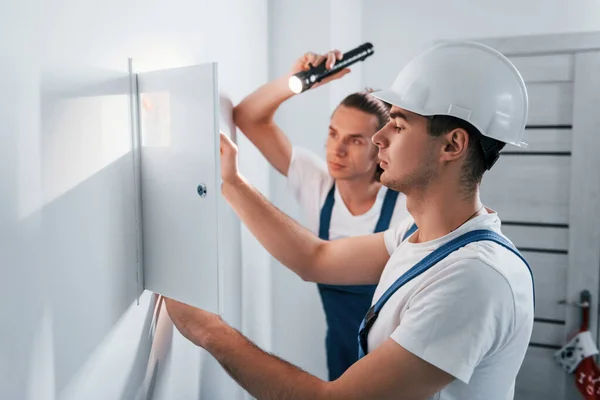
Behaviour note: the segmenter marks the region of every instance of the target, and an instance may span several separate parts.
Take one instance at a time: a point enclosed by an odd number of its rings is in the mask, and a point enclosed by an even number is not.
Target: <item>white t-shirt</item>
[[[530,273],[520,258],[502,246],[490,241],[473,242],[454,252],[431,268],[399,289],[383,307],[368,336],[369,349],[374,349],[390,338],[415,355],[455,377],[454,381],[433,398],[443,400],[513,400],[515,379],[528,347],[533,324],[533,289]],[[490,214],[478,216],[444,237],[425,243],[411,243],[409,237],[402,243],[402,237],[414,222],[411,216],[384,234],[386,246],[391,257],[384,270],[373,299],[373,305],[391,285],[406,271],[441,245],[471,230],[488,229],[501,233],[499,217],[490,209]]]
[[[306,221],[306,227],[318,236],[321,209],[333,184],[333,178],[329,175],[326,163],[315,154],[303,148],[294,147],[288,171],[288,184],[301,207]],[[387,189],[383,184],[377,195],[375,203],[366,213],[359,215],[352,215],[343,201],[337,187],[334,196],[335,200],[330,223],[330,240],[373,233],[379,217]],[[399,192],[390,224],[390,228],[409,216],[406,206],[406,197]]]

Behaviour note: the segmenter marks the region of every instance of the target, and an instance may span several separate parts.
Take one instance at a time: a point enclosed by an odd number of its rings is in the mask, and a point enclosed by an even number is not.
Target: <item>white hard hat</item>
[[[435,46],[414,58],[402,69],[390,89],[372,93],[372,95],[386,102],[422,116],[445,115],[453,116],[468,122],[476,128],[482,135],[507,143],[521,147],[527,146],[522,140],[528,113],[528,98],[525,83],[515,66],[499,52],[480,43],[468,42],[447,42]]]

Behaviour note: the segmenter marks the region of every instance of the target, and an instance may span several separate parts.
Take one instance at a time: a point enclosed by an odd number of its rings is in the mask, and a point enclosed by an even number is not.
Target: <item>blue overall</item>
[[[329,379],[334,380],[341,376],[351,365],[357,361],[356,346],[356,336],[362,319],[371,305],[372,300],[376,285],[336,285],[318,284],[327,322],[326,348]],[[398,192],[388,189],[385,196],[379,218],[375,228],[374,232],[381,232],[388,229],[398,196]],[[324,240],[329,240],[329,231],[334,200],[335,188],[335,183],[328,193],[320,215],[319,237]]]
[[[508,241],[496,232],[489,230],[475,230],[466,233],[441,246],[437,249],[425,257],[397,279],[386,291],[376,303],[371,307],[361,323],[358,336],[358,359],[364,357],[368,352],[368,334],[384,305],[398,289],[430,268],[456,250],[470,243],[485,240],[494,242],[504,247],[512,252],[520,258],[525,264],[529,271],[532,280],[534,304],[535,306],[535,291],[532,272],[530,267],[526,261],[516,248]],[[410,231],[417,230],[414,224]],[[407,237],[408,231],[403,240]]]

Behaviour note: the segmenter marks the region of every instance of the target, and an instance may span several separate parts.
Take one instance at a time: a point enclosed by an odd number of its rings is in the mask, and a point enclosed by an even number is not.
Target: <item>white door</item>
[[[518,377],[515,398],[519,400],[581,399],[573,384],[574,376],[564,373],[554,362],[553,355],[565,342],[566,338],[580,326],[580,310],[576,307],[558,304],[562,300],[577,302],[581,291],[588,290],[592,294],[591,329],[596,338],[598,333],[598,311],[600,263],[600,41],[600,36],[563,36],[514,38],[483,41],[510,57],[527,83],[530,105],[527,129],[524,140],[530,144],[528,149],[505,148],[497,164],[483,179],[482,196],[485,203],[498,211],[503,223],[503,230],[517,245],[533,270],[536,287],[536,305],[534,329],[528,353]]]
[[[220,312],[219,295],[221,282],[219,252],[219,201],[220,197],[219,142],[219,100],[216,62],[195,66],[143,73],[137,76],[141,161],[141,209],[143,256],[144,288],[213,312]]]

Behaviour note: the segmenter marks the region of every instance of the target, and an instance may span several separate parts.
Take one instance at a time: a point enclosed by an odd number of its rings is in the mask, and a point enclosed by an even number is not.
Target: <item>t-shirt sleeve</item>
[[[384,232],[384,241],[389,255],[391,256],[396,249],[400,244],[406,233],[410,228],[414,222],[414,219],[410,215],[401,221],[395,226],[390,228]]]
[[[320,202],[325,195],[327,190],[333,185],[333,181],[328,172],[325,162],[314,153],[306,149],[298,147],[293,147],[287,178],[288,186],[296,199],[304,210],[310,215],[318,213],[321,206]]]
[[[514,315],[514,302],[510,286],[502,275],[479,259],[474,258],[461,260],[450,265],[430,280],[432,282],[410,300],[408,308],[401,317],[402,322],[391,335],[392,339],[412,353],[463,382],[468,383],[475,368],[486,355],[503,345],[509,337],[513,329]]]

